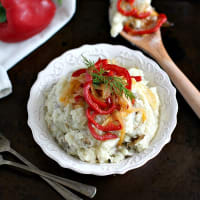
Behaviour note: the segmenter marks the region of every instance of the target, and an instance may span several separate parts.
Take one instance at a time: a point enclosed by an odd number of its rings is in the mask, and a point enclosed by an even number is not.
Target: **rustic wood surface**
[[[13,84],[13,93],[9,96],[0,100],[0,130],[12,143],[12,147],[41,169],[57,175],[96,186],[98,190],[94,200],[109,200],[111,199],[120,200],[124,199],[129,200],[175,200],[179,199],[184,200],[200,200],[200,123],[197,117],[186,103],[181,95],[177,92],[177,98],[179,105],[178,122],[170,143],[166,145],[160,154],[141,168],[129,172],[124,175],[119,175],[103,177],[99,177],[90,175],[82,175],[67,169],[63,169],[55,162],[47,157],[33,140],[31,131],[27,124],[27,103],[29,96],[30,89],[37,77],[38,72],[42,70],[51,60],[66,51],[70,49],[76,48],[84,44],[108,43],[113,44],[121,44],[133,49],[137,49],[120,36],[112,39],[109,33],[108,10],[109,4],[108,0],[78,0],[76,13],[72,20],[66,26],[47,42],[19,63],[9,71],[9,75]],[[165,46],[173,60],[195,85],[200,90],[200,2],[197,0],[164,0],[166,1],[153,0],[153,5],[161,12],[166,13],[170,21],[175,23],[174,28],[162,29],[162,35]],[[0,168],[0,200],[63,200],[60,196],[39,177],[5,166]],[[9,159],[17,161],[15,158],[6,153],[3,155]]]

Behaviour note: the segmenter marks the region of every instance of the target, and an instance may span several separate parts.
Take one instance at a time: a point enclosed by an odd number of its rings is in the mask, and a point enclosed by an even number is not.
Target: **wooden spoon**
[[[174,84],[190,106],[200,119],[200,93],[197,89],[190,81],[180,70],[173,61],[168,54],[163,44],[160,30],[155,33],[143,36],[132,36],[123,31],[119,34],[134,45],[142,49],[156,60],[168,74]]]

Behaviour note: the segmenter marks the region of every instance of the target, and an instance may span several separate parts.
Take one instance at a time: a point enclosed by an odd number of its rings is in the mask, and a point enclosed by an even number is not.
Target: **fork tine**
[[[0,131],[0,140],[1,138],[7,141],[8,143],[9,141]]]
[[[3,138],[4,138],[2,133],[0,131],[0,137]]]
[[[0,152],[10,151],[10,147],[11,149],[10,145],[10,141],[4,136],[2,135],[4,134],[0,133]]]

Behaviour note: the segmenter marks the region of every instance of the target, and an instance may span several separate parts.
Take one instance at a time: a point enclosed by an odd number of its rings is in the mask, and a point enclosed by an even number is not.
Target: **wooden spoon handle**
[[[139,47],[145,51],[154,58],[167,73],[179,91],[200,119],[200,93],[190,81],[180,70],[173,61],[168,54],[162,42],[160,30],[153,34],[147,35],[143,37],[132,36],[122,31],[120,35],[129,41],[133,44]]]
[[[197,89],[191,82],[176,65],[170,57],[167,52],[163,45],[161,44],[158,51],[153,50],[155,51],[147,52],[152,55],[151,56],[155,58],[160,65],[167,73],[179,91],[190,106],[200,119],[200,93]]]

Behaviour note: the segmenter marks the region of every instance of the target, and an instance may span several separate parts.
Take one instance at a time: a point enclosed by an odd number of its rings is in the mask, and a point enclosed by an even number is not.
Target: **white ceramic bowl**
[[[170,140],[171,139],[171,135],[176,125],[177,119],[176,119],[178,107],[176,97],[176,90],[172,85],[166,73],[152,60],[143,55],[141,52],[132,50],[120,45],[98,44],[94,45],[85,45],[79,48],[68,51],[59,57],[55,59],[41,72],[40,72],[36,81],[32,87],[28,104],[28,124],[31,129],[35,140],[43,150],[45,154],[57,162],[62,167],[71,169],[77,172],[85,174],[91,174],[103,176],[113,174],[123,174],[128,171],[139,167],[145,164],[149,160],[155,157]],[[142,69],[145,74],[145,79],[149,80],[151,86],[156,86],[161,100],[160,113],[159,127],[156,135],[152,141],[148,149],[140,153],[135,153],[135,155],[122,161],[117,164],[90,164],[79,160],[67,154],[56,142],[48,131],[44,118],[44,103],[45,97],[44,93],[65,74],[76,69],[84,66],[81,55],[95,61],[100,57],[103,58],[115,59],[120,65],[129,67],[136,66]]]

